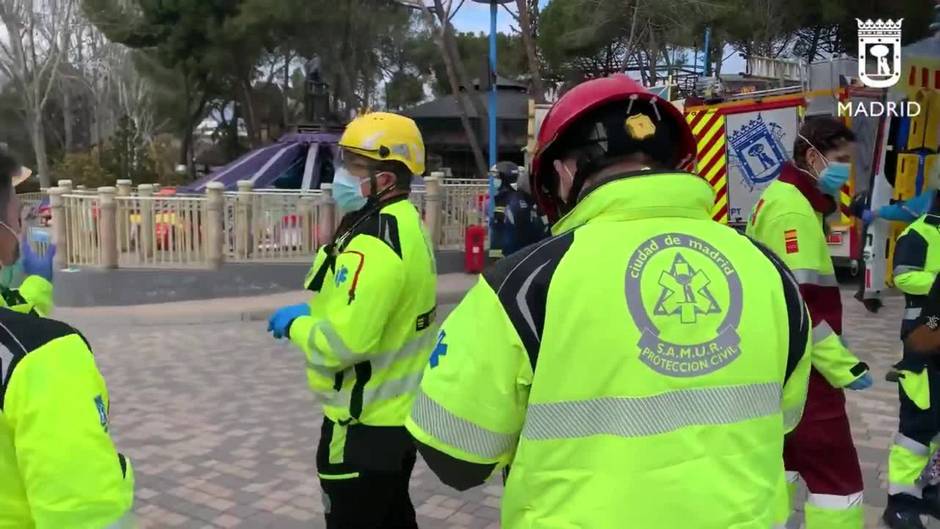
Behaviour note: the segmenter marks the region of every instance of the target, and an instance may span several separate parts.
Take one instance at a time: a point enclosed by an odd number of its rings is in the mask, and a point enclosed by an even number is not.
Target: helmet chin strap
[[[374,173],[369,176],[370,186],[370,195],[367,200],[367,203],[376,204],[381,201],[382,198],[395,189],[395,184],[390,185],[381,191],[378,190],[378,184],[375,172]]]

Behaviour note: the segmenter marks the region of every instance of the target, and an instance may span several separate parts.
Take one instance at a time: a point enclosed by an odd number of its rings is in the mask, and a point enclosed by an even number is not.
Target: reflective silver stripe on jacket
[[[896,277],[905,273],[923,271],[923,268],[919,266],[902,265],[898,265],[893,268],[893,275]]]
[[[791,430],[799,424],[804,410],[804,402],[800,406],[788,409],[784,409],[784,428],[787,430]]]
[[[317,347],[315,338],[317,329],[322,332],[333,352],[333,356],[346,366],[365,361],[370,361],[374,372],[388,367],[399,360],[422,353],[427,352],[436,340],[436,335],[429,329],[424,331],[418,336],[407,342],[396,351],[360,354],[354,352],[347,347],[328,321],[324,320],[314,325],[310,333],[309,343],[313,358],[307,358],[307,364],[308,368],[327,378],[332,378],[339,370],[325,365],[326,354]]]
[[[798,283],[802,285],[813,285],[827,287],[837,287],[838,283],[834,274],[822,274],[815,270],[809,269],[793,269],[792,272]]]
[[[363,393],[363,408],[380,401],[387,400],[413,393],[419,385],[423,374],[423,366],[421,370],[408,374],[401,378],[393,379],[376,384],[370,381]],[[330,395],[325,405],[347,408],[351,405],[351,385],[341,391]]]
[[[902,494],[900,493],[908,494],[918,499],[922,498],[922,487],[906,484],[897,484],[888,482],[888,495]]]
[[[931,453],[929,447],[898,432],[895,434],[894,443],[896,445],[904,448],[917,455],[923,456],[927,456]]]
[[[830,336],[836,334],[829,324],[825,320],[821,320],[812,330],[813,338],[813,345],[818,344]]]
[[[667,433],[691,426],[730,424],[781,413],[781,386],[777,383],[757,384],[678,390],[647,397],[607,397],[576,401],[530,404],[522,436],[528,439],[539,440],[586,437],[596,435],[612,435],[624,437],[638,437]]]
[[[906,320],[915,320],[920,317],[922,312],[922,308],[918,307],[911,308],[906,308],[904,312],[903,318]]]
[[[431,436],[447,445],[482,458],[491,459],[497,459],[510,452],[517,441],[514,435],[500,433],[484,428],[451,413],[419,390],[411,412],[411,419],[418,427]]]

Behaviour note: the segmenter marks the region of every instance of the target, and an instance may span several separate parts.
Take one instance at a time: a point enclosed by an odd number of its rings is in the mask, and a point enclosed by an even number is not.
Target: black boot
[[[920,518],[923,504],[920,500],[906,494],[897,494],[889,496],[887,506],[883,514],[882,518],[886,525],[891,529],[926,529]]]

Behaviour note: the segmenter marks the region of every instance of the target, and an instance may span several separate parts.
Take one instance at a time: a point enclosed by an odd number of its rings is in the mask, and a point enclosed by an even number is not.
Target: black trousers
[[[409,493],[409,482],[416,460],[416,449],[412,446],[400,452],[402,463],[391,468],[376,469],[351,462],[339,464],[328,464],[329,443],[334,425],[326,419],[322,430],[317,459],[324,505],[326,529],[417,529],[416,515]]]

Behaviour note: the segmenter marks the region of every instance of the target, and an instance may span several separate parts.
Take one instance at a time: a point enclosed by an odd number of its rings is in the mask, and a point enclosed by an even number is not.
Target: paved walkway
[[[63,311],[59,316],[76,322],[89,337],[111,389],[113,430],[121,449],[134,461],[138,482],[137,511],[144,528],[323,528],[322,509],[314,463],[320,417],[306,388],[301,356],[285,344],[275,344],[265,333],[262,321],[232,321],[199,325],[135,325],[94,309]],[[869,525],[873,529],[883,504],[887,450],[896,426],[896,387],[882,377],[897,355],[896,331],[901,301],[893,298],[879,315],[867,315],[858,303],[846,296],[848,340],[875,371],[875,386],[868,391],[849,394],[852,421],[865,476]],[[501,486],[493,484],[461,494],[445,487],[419,462],[412,480],[412,493],[422,529],[496,529]],[[138,308],[123,308],[126,317]]]

